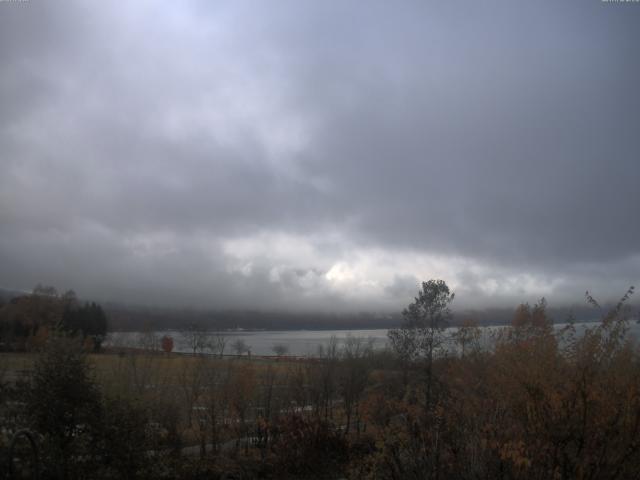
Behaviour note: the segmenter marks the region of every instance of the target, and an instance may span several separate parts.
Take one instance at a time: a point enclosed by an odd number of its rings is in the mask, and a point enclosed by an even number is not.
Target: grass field
[[[240,367],[244,365],[249,365],[255,369],[257,373],[270,366],[281,372],[295,364],[299,364],[301,360],[272,357],[241,357],[230,356],[222,358],[210,356],[197,356],[178,354],[147,354],[143,352],[131,352],[124,354],[110,353],[88,354],[87,358],[94,371],[98,383],[107,385],[115,383],[121,383],[124,377],[130,377],[132,373],[151,378],[161,374],[164,382],[174,383],[188,371],[193,371],[198,368],[216,369],[228,367]],[[14,383],[21,378],[25,378],[33,369],[39,354],[30,352],[1,352],[0,357],[0,382]]]

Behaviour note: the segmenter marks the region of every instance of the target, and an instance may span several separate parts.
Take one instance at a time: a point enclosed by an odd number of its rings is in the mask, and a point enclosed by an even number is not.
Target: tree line
[[[52,332],[58,330],[82,337],[86,349],[99,351],[106,335],[108,326],[107,316],[101,306],[94,302],[81,302],[73,290],[69,290],[61,294],[53,287],[38,284],[33,290],[31,294],[14,297],[4,304],[0,304],[0,350],[11,351],[37,350],[43,348]]]

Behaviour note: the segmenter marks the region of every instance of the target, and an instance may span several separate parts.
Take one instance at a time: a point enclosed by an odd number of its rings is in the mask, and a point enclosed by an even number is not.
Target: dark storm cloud
[[[74,287],[86,295],[141,301],[223,307],[324,308],[396,307],[421,277],[445,274],[467,298],[480,303],[526,301],[530,295],[545,294],[567,301],[588,288],[614,294],[636,280],[640,261],[640,222],[636,222],[640,179],[640,62],[638,52],[640,9],[634,5],[588,2],[407,2],[397,6],[382,2],[326,2],[130,4],[40,3],[0,3],[0,230],[0,284],[25,288],[40,281]]]

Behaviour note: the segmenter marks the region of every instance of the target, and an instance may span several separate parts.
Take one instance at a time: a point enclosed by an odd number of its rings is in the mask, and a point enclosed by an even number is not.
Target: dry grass
[[[12,383],[25,376],[28,372],[32,370],[37,356],[36,354],[28,353],[0,353],[0,382],[8,382]]]

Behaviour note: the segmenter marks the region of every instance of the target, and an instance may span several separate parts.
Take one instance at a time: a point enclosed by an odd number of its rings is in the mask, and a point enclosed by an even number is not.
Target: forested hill
[[[296,330],[363,329],[392,328],[398,326],[402,320],[401,311],[395,312],[325,313],[261,311],[253,310],[209,310],[185,308],[162,308],[150,306],[139,306],[113,302],[101,303],[108,320],[108,328],[112,331],[138,331],[150,328],[160,330],[167,329],[180,329],[188,325],[197,325],[205,329],[217,329],[222,330],[238,328],[260,330]],[[470,319],[474,320],[478,325],[504,325],[511,322],[516,306],[515,307],[469,310],[454,310],[452,325],[456,325]],[[571,316],[578,322],[593,321],[597,315],[587,304],[569,307],[549,307],[548,313],[555,323],[565,322]],[[10,299],[25,295],[24,291],[0,289],[0,304],[8,303]],[[93,299],[82,299],[83,302],[89,302]]]
[[[402,321],[401,311],[389,313],[362,312],[358,313],[303,313],[256,311],[228,311],[185,309],[165,309],[149,307],[131,306],[106,303],[104,307],[109,319],[110,329],[114,331],[137,331],[150,328],[157,329],[180,329],[187,325],[198,325],[204,329],[221,329],[292,330],[365,329],[390,328],[397,327]],[[516,305],[509,308],[498,308],[478,310],[455,310],[451,324],[455,326],[467,320],[473,320],[479,325],[508,325],[512,320],[516,309]],[[555,323],[566,322],[571,316],[577,322],[594,321],[598,313],[588,306],[548,308],[549,315]]]
[[[146,328],[161,329],[179,329],[189,325],[197,325],[204,329],[214,329],[225,330],[238,328],[252,330],[283,330],[366,329],[389,328],[400,323],[400,314],[364,313],[304,313],[257,311],[222,310],[168,309],[110,304],[105,304],[105,310],[109,318],[111,331],[138,331]]]
[[[86,349],[98,351],[109,327],[107,317],[101,306],[93,302],[81,302],[72,289],[61,294],[53,287],[37,285],[31,293],[20,292],[16,295],[6,292],[0,297],[0,350],[20,351],[27,350],[36,350],[43,348],[53,333],[63,331],[70,335],[82,338]]]

